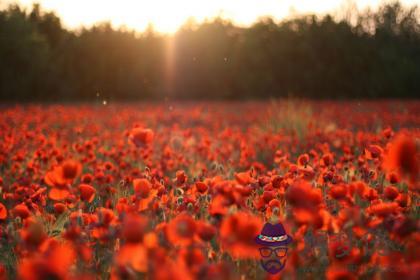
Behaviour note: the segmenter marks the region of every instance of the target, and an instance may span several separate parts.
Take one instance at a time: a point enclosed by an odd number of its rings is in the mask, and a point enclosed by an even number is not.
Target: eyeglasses
[[[278,247],[274,248],[266,247],[261,247],[263,248],[259,248],[261,256],[264,257],[270,257],[273,253],[274,252],[277,257],[282,257],[286,256],[288,248],[286,247]]]

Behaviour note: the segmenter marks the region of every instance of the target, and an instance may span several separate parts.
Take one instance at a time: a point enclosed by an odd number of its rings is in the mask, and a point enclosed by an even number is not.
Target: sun
[[[207,19],[211,19],[218,16],[232,20],[235,24],[244,25],[250,24],[260,17],[266,15],[273,15],[280,18],[289,12],[289,1],[265,0],[261,4],[257,1],[253,0],[213,0],[209,1],[193,0],[155,0],[151,1],[135,0],[91,0],[87,1],[83,0],[21,0],[17,2],[29,7],[35,2],[41,4],[42,8],[55,11],[62,20],[64,25],[71,28],[77,28],[82,25],[89,26],[99,22],[109,21],[114,27],[125,26],[141,32],[151,25],[158,31],[164,33],[173,33],[189,19],[193,19],[197,22],[201,22]]]
[[[251,24],[261,17],[270,16],[276,19],[281,19],[293,14],[316,13],[320,14],[333,11],[344,7],[347,0],[325,0],[321,1],[305,0],[146,0],[65,0],[3,0],[2,4],[13,2],[17,2],[29,8],[34,3],[40,3],[43,9],[55,11],[62,20],[65,27],[78,28],[83,25],[88,27],[100,22],[108,21],[115,27],[123,26],[140,31],[145,30],[148,26],[152,25],[156,31],[163,33],[173,33],[189,19],[193,19],[199,23],[207,19],[218,17],[229,19],[235,24],[245,26]],[[375,6],[382,0],[354,0],[361,9],[368,5]],[[408,3],[418,0],[404,0]]]
[[[164,33],[173,33],[188,20],[192,18],[198,22],[221,15],[223,8],[220,1],[172,0],[155,0],[151,1],[135,0],[121,0],[117,1],[97,0],[74,0],[70,1],[66,0],[43,0],[39,1],[27,0],[21,0],[18,2],[28,7],[35,2],[40,3],[43,8],[47,10],[53,10],[59,15],[66,27],[77,28],[82,25],[89,26],[99,22],[109,21],[115,27],[124,26],[140,31],[144,30],[151,25],[158,31]]]

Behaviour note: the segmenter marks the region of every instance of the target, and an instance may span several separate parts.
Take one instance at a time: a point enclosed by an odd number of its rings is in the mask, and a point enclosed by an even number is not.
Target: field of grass
[[[270,102],[226,102],[125,104],[23,105],[3,107],[0,118],[0,279],[283,279],[420,279],[419,171],[420,101],[315,102],[292,100],[279,100]],[[288,246],[285,268],[272,276],[260,266],[260,254],[254,240],[266,223],[281,223],[293,240]]]

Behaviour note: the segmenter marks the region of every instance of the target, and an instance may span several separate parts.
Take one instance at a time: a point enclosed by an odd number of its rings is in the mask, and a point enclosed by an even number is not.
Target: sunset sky
[[[324,0],[320,1],[310,0],[186,0],[151,0],[147,1],[137,0],[42,0],[35,1],[29,0],[10,1],[6,0],[0,1],[1,4],[16,2],[26,6],[31,6],[33,2],[40,3],[44,9],[55,11],[61,18],[65,26],[71,28],[77,28],[82,25],[89,26],[100,21],[109,21],[115,26],[126,26],[142,32],[150,22],[157,31],[167,33],[175,32],[188,18],[194,18],[198,22],[218,16],[232,20],[235,24],[244,25],[250,24],[260,17],[268,15],[279,19],[295,14],[335,12],[344,7],[349,7],[348,2],[355,2],[360,10],[370,6],[375,9],[382,0]],[[420,0],[402,0],[403,4],[420,4]]]

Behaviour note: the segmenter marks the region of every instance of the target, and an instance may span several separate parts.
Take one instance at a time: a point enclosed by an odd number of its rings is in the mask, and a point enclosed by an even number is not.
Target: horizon
[[[101,9],[96,9],[100,2],[97,0],[93,0],[86,4],[82,1],[44,0],[37,1],[29,0],[22,0],[18,1],[0,1],[2,8],[10,4],[17,4],[26,9],[30,9],[34,3],[39,3],[43,11],[54,12],[60,19],[64,27],[71,30],[76,30],[84,27],[88,28],[104,22],[109,22],[113,28],[127,28],[141,33],[151,26],[156,33],[173,34],[189,21],[199,24],[219,18],[229,21],[238,26],[247,27],[265,17],[270,17],[277,21],[309,14],[325,15],[330,14],[334,16],[343,17],[344,13],[362,11],[368,8],[375,10],[382,4],[394,1],[368,0],[359,0],[355,1],[347,0],[336,1],[332,0],[325,1],[321,4],[308,0],[293,1],[289,0],[270,0],[258,3],[254,0],[241,1],[240,6],[238,0],[224,1],[202,1],[182,0],[177,2],[160,0],[144,4],[129,0],[101,2]],[[420,1],[416,0],[399,1],[405,6],[419,5]],[[82,4],[86,8],[83,13],[80,8]],[[187,5],[190,9],[184,9]]]

